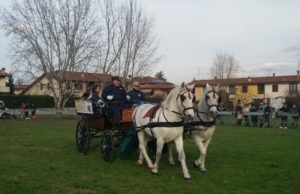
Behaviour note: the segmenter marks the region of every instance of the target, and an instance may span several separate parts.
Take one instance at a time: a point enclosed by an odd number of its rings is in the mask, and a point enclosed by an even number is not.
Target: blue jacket
[[[107,86],[103,89],[102,96],[102,98],[107,102],[112,102],[110,101],[119,102],[124,102],[126,101],[126,97],[127,93],[122,85],[118,86],[113,86],[115,85],[111,84]],[[112,100],[108,100],[107,97],[108,96],[111,95],[113,96],[113,98]]]
[[[145,101],[145,97],[144,93],[139,90],[133,89],[132,90],[128,92],[128,94],[130,97],[130,101],[134,104],[138,104],[142,102],[143,101]]]

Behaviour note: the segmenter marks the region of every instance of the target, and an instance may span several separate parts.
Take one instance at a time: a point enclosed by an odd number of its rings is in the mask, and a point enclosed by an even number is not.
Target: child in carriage
[[[90,92],[86,92],[84,95],[84,96],[87,100],[91,100],[92,104],[93,114],[99,116],[104,115],[104,109],[103,111],[104,105],[104,103],[101,97],[101,89],[99,85],[95,85]]]

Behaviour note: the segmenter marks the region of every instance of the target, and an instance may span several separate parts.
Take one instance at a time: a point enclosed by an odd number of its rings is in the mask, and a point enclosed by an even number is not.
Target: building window
[[[258,87],[258,94],[264,94],[264,87],[265,89],[264,84],[259,84]]]
[[[235,86],[234,85],[230,85],[229,88],[229,94],[235,94]]]
[[[40,86],[40,90],[43,90],[43,84],[41,82]]]
[[[75,84],[75,90],[82,90],[83,87],[82,84]]]
[[[289,92],[292,93],[297,93],[298,91],[297,87],[297,83],[290,83],[289,86]]]
[[[248,87],[249,86],[245,85],[243,86],[242,87],[242,93],[247,93],[248,91]]]
[[[278,92],[278,85],[272,85],[272,92]]]

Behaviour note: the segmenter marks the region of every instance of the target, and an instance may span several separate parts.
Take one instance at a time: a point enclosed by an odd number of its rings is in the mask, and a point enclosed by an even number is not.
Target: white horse
[[[195,84],[189,85],[182,83],[181,86],[176,87],[172,89],[166,98],[159,107],[155,113],[152,118],[147,116],[149,110],[156,106],[152,104],[142,104],[136,108],[133,114],[133,121],[135,125],[138,132],[139,146],[140,151],[139,158],[136,165],[143,165],[143,159],[145,158],[146,162],[152,173],[158,174],[158,165],[161,158],[163,145],[168,142],[174,141],[176,145],[184,176],[186,179],[190,179],[191,177],[186,166],[185,155],[183,147],[183,119],[192,119],[194,116],[193,100],[193,96],[192,91]],[[157,146],[156,151],[156,159],[154,165],[148,155],[146,150],[146,146],[148,142],[151,138],[155,138]]]
[[[197,104],[197,110],[194,117],[193,121],[187,124],[187,128],[186,132],[191,134],[193,140],[200,152],[200,156],[194,163],[194,167],[200,167],[201,172],[207,172],[207,169],[205,167],[205,160],[208,146],[210,142],[215,131],[215,121],[217,114],[217,108],[219,96],[218,91],[219,86],[213,87],[207,84],[203,96],[202,100]],[[172,154],[171,144],[169,146],[169,160],[170,164],[175,164]]]

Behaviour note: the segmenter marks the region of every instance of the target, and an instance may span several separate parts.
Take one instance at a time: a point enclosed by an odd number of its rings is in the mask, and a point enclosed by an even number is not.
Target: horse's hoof
[[[136,162],[136,166],[140,167],[141,165],[142,167],[143,163],[141,160],[137,160]]]
[[[193,165],[195,168],[199,168],[200,167],[196,165],[196,162],[194,162]]]
[[[207,173],[208,170],[206,169],[201,169],[201,173]]]
[[[158,176],[158,172],[155,172],[151,171],[151,174],[154,175]]]
[[[190,176],[189,178],[185,177],[183,178],[188,182],[192,182],[192,178]]]
[[[151,171],[155,168],[153,167],[147,166],[149,167],[147,168]]]

